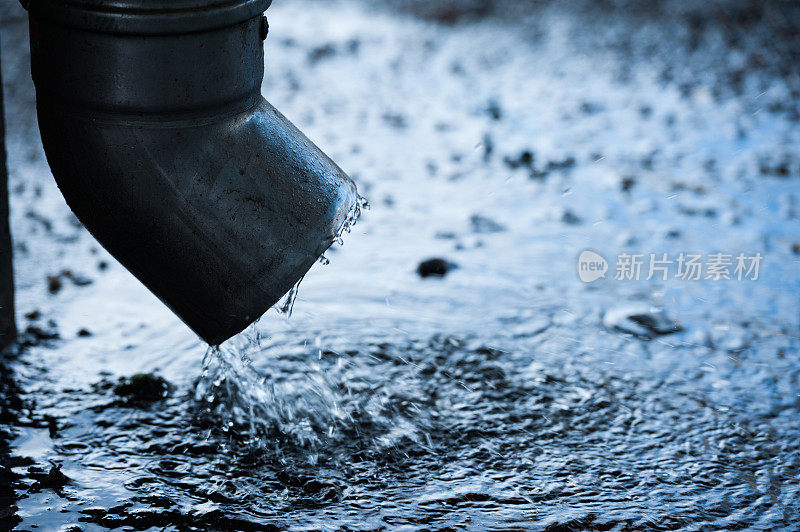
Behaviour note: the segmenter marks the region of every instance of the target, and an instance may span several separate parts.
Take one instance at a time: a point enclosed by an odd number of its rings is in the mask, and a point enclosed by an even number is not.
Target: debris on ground
[[[124,377],[120,378],[119,383],[114,386],[114,393],[131,403],[151,403],[168,397],[174,388],[172,384],[162,377],[151,373],[138,373],[126,378]]]
[[[470,217],[470,222],[473,233],[484,234],[504,232],[507,228],[505,226],[486,216],[475,214]]]
[[[683,330],[682,326],[676,321],[667,316],[664,310],[643,305],[635,305],[631,306],[624,306],[612,309],[606,312],[603,318],[603,323],[607,328],[632,335],[644,339],[651,339],[657,336],[670,334]]]
[[[578,216],[571,210],[567,209],[562,213],[561,220],[564,223],[570,225],[578,225],[582,223],[582,219]]]
[[[453,263],[441,258],[431,258],[420,263],[417,269],[418,275],[423,278],[432,277],[442,277],[457,266]]]
[[[52,294],[58,293],[63,287],[63,280],[69,280],[74,286],[82,287],[90,285],[93,281],[89,278],[82,275],[73,273],[70,269],[60,271],[57,275],[48,275],[47,278],[48,291]]]
[[[47,324],[47,329],[36,325],[30,325],[22,332],[18,335],[16,343],[17,349],[22,350],[32,347],[42,345],[60,338],[55,322],[51,320]]]
[[[45,474],[44,470],[36,466],[31,466],[28,470],[28,475],[35,480],[34,484],[29,488],[29,492],[37,492],[46,489],[50,489],[59,494],[61,489],[72,481],[61,470],[62,466],[51,462],[51,468]]]

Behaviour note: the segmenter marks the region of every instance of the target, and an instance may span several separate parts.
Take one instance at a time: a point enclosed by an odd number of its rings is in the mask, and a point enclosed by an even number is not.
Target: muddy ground
[[[800,496],[800,399],[798,349],[800,281],[800,54],[797,8],[786,2],[592,2],[556,3],[503,0],[275,1],[271,9],[263,94],[350,173],[372,206],[341,247],[333,248],[302,284],[292,317],[272,311],[240,337],[212,353],[97,244],[70,213],[53,182],[38,137],[28,63],[24,11],[12,1],[0,6],[12,216],[21,342],[0,370],[0,523],[21,530],[519,529],[546,530],[650,530],[797,529]],[[663,278],[615,280],[619,254],[761,256],[758,278],[700,279]],[[610,262],[606,278],[584,284],[577,273],[578,256],[590,249]]]

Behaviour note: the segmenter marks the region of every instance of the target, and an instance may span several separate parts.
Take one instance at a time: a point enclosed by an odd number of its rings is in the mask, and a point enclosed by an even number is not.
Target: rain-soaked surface
[[[410,8],[398,11],[375,2],[293,0],[271,6],[264,94],[351,174],[372,205],[345,240],[305,277],[291,317],[273,311],[218,351],[211,351],[97,245],[70,214],[50,176],[36,130],[22,10],[12,1],[0,8],[7,115],[12,216],[23,349],[1,369],[0,520],[24,530],[391,529],[409,529],[686,530],[795,528],[800,520],[800,364],[797,357],[800,284],[800,147],[797,18],[788,3],[710,3],[700,11],[666,3],[663,12],[604,3],[602,8],[502,1],[500,13],[475,8],[489,2],[395,2]],[[676,280],[677,264],[647,280],[651,253],[676,261],[679,254],[732,254],[731,279]],[[584,284],[577,276],[577,258],[587,248],[610,261],[606,278]],[[640,280],[615,280],[620,253],[645,255]],[[759,272],[735,278],[738,254],[761,257]]]

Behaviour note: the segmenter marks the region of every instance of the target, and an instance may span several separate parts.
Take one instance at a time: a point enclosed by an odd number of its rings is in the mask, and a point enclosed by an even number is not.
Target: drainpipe
[[[332,243],[357,204],[356,188],[343,171],[259,94],[264,71],[263,43],[268,27],[263,14],[272,0],[26,0],[30,25],[32,76],[36,87],[38,120],[44,148],[52,173],[70,208],[101,244],[203,339],[214,346],[244,329],[278,301],[298,281]]]
[[[0,352],[11,345],[16,338],[16,333],[14,301],[14,283],[12,261],[13,250],[9,227],[9,211],[7,173],[5,143],[5,126],[3,100],[2,71],[0,59]]]

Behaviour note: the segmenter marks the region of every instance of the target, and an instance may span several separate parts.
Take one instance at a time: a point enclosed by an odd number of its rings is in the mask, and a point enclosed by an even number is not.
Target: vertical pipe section
[[[14,284],[12,262],[12,246],[9,223],[9,200],[6,159],[5,140],[5,122],[3,109],[2,64],[0,59],[0,352],[11,345],[16,339],[16,331],[14,301]]]

